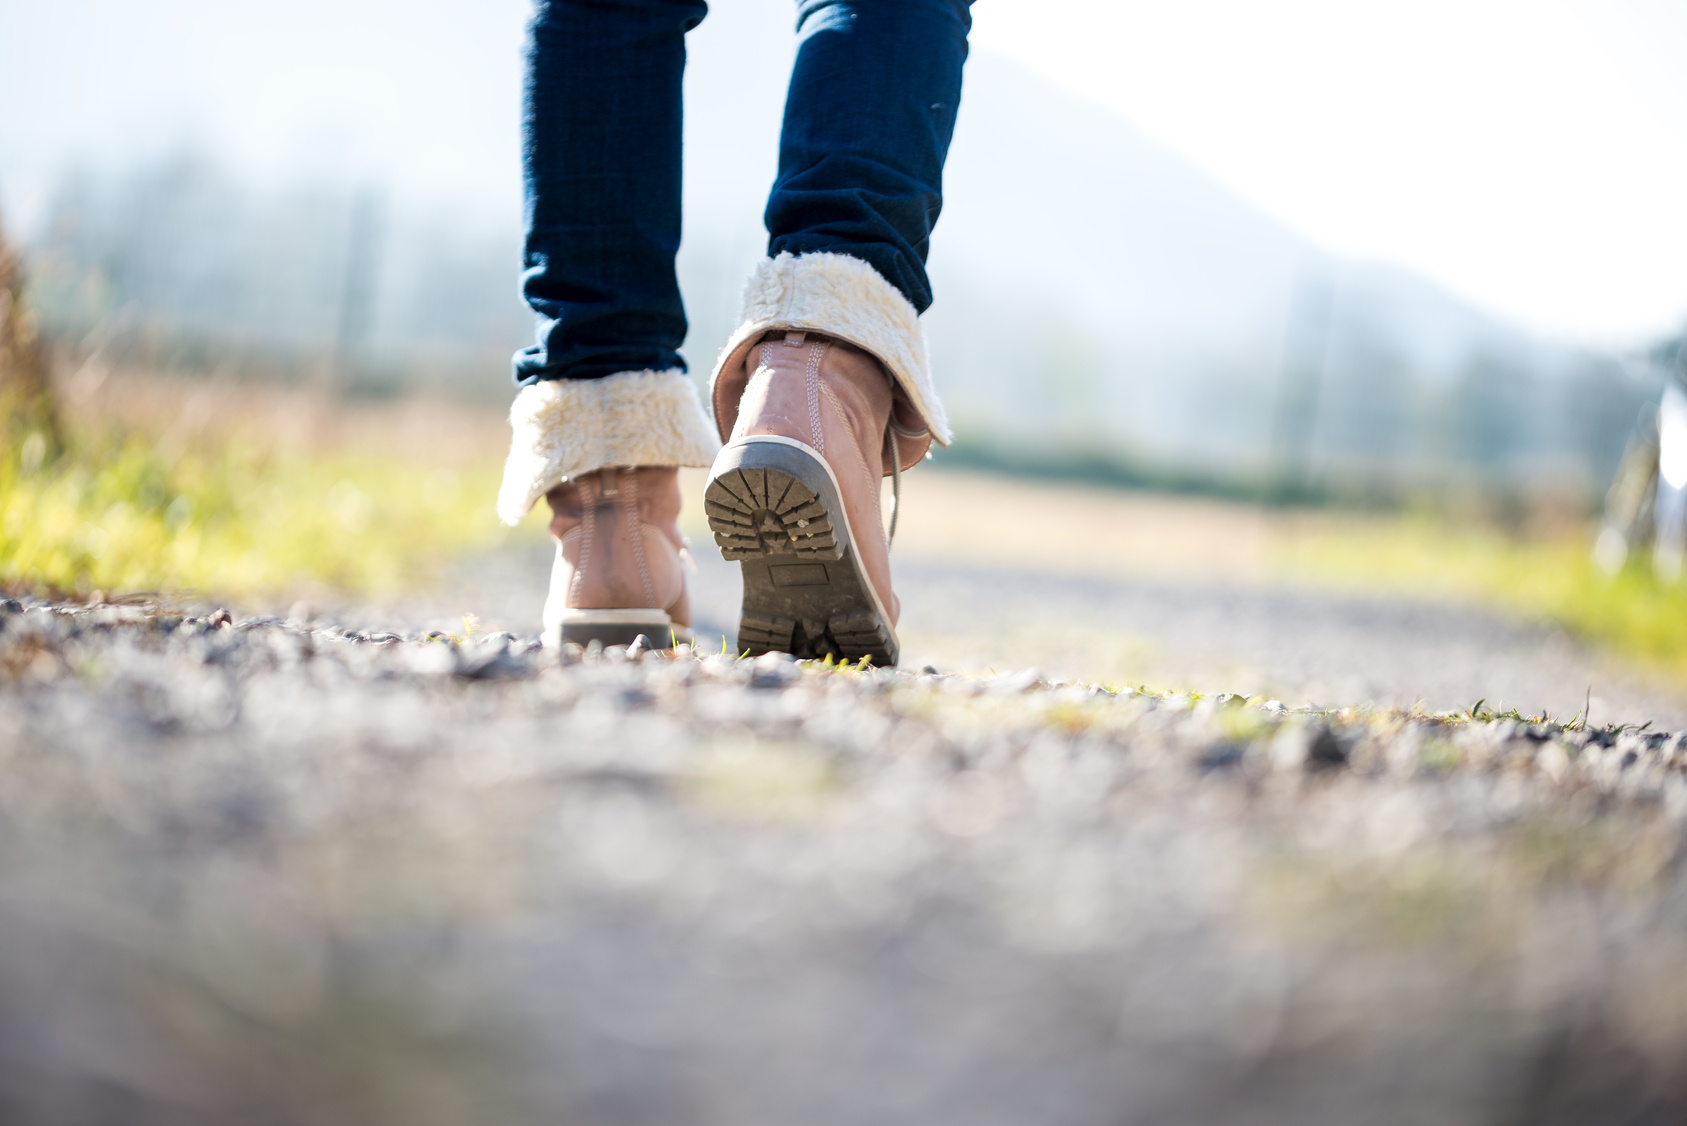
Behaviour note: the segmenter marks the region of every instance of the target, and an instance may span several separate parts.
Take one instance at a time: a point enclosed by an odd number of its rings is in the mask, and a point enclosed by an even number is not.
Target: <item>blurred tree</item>
[[[1309,274],[1300,281],[1287,335],[1272,419],[1269,444],[1273,493],[1281,500],[1302,499],[1312,487],[1312,450],[1315,441],[1335,298],[1334,284],[1328,277]]]
[[[1528,373],[1508,356],[1492,352],[1478,352],[1467,361],[1456,384],[1451,389],[1450,439],[1454,456],[1458,464],[1501,478],[1525,446],[1533,404],[1539,393]]]
[[[1631,376],[1619,362],[1590,355],[1573,372],[1560,388],[1558,412],[1565,441],[1575,453],[1586,477],[1581,484],[1589,501],[1596,503],[1615,475],[1629,438],[1642,414],[1655,413],[1659,389],[1655,373],[1639,367]]]
[[[1397,493],[1404,482],[1420,392],[1403,350],[1397,346],[1386,326],[1375,323],[1362,308],[1345,316],[1326,344],[1324,390],[1318,439],[1313,450],[1319,462],[1312,476],[1324,479],[1334,494],[1352,497],[1381,497]]]
[[[34,316],[25,299],[22,260],[6,239],[4,227],[0,224],[0,434],[9,442],[18,441],[26,462],[38,462],[58,447],[58,429],[49,380],[47,357]]]

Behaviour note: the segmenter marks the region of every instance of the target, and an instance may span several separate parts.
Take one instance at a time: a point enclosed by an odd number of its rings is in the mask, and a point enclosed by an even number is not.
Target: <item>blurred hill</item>
[[[949,168],[950,193],[933,265],[941,301],[931,314],[934,349],[943,361],[954,412],[970,432],[1028,456],[1051,445],[1207,473],[1359,474],[1385,484],[1452,471],[1518,479],[1527,474],[1598,475],[1633,418],[1635,385],[1609,360],[1527,337],[1401,269],[1334,259],[1244,205],[1180,158],[1147,140],[1127,123],[1065,95],[1003,60],[982,55],[969,63],[967,100]]]
[[[1525,335],[1401,269],[1333,258],[1258,213],[1122,120],[1057,90],[1002,58],[975,51],[947,178],[947,202],[931,258],[937,301],[928,318],[937,376],[963,439],[951,458],[1152,483],[1378,497],[1430,492],[1551,493],[1586,502],[1603,486],[1647,387],[1611,358]],[[34,290],[49,331],[108,362],[180,371],[243,370],[280,378],[325,380],[357,393],[389,393],[419,386],[494,401],[508,395],[508,355],[531,337],[517,290],[519,227],[514,196],[424,203],[403,184],[347,175],[278,185],[225,167],[212,146],[174,146],[118,166],[88,165],[64,175],[31,233]],[[686,240],[679,265],[693,327],[686,351],[701,378],[735,317],[740,281],[764,244],[759,210],[774,169],[786,64],[794,48],[783,0],[720,6],[692,37],[688,82]]]

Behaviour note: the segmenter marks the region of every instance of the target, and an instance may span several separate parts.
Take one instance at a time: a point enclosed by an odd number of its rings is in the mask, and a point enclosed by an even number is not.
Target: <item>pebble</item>
[[[0,605],[0,1048],[9,1076],[51,1076],[54,1106],[122,1105],[130,1120],[413,1122],[415,1075],[453,1096],[441,1120],[973,1122],[1523,1120],[1566,1090],[1624,1120],[1681,1118],[1670,1084],[1687,1071],[1687,1027],[1657,1014],[1687,1010],[1687,886],[1668,874],[1687,842],[1687,739],[1673,735],[1253,704],[1236,695],[1159,697],[1048,682],[1032,668],[988,680],[901,670],[831,671],[814,662],[567,644],[545,651],[535,637],[362,634],[288,621],[8,599]]]

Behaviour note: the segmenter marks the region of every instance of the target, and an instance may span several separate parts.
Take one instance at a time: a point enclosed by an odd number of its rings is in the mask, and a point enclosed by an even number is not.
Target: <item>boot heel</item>
[[[740,440],[726,447],[715,461],[704,497],[705,514],[724,558],[741,562],[743,574],[743,607],[737,646],[752,655],[770,651],[789,652],[800,658],[871,659],[875,665],[894,666],[900,648],[890,619],[855,555],[852,534],[830,467],[812,449],[791,439],[763,437]]]

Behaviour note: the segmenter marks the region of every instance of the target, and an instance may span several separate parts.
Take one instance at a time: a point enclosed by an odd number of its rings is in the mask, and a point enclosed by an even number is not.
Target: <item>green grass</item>
[[[20,425],[0,426],[0,587],[74,593],[191,592],[230,599],[271,598],[326,588],[357,593],[401,589],[426,582],[457,554],[496,547],[511,535],[538,534],[536,520],[514,534],[499,525],[492,509],[500,466],[496,454],[462,468],[438,468],[425,448],[405,453],[277,450],[241,437],[162,446],[153,434],[109,426],[74,429],[56,455]],[[1687,588],[1655,579],[1644,556],[1612,578],[1592,563],[1590,532],[1516,534],[1479,522],[1427,514],[1347,514],[1315,509],[1276,542],[1276,571],[1306,585],[1359,591],[1408,593],[1493,606],[1527,618],[1549,621],[1614,653],[1649,663],[1687,684]]]
[[[72,433],[56,455],[41,439],[0,427],[0,587],[90,595],[94,592],[190,592],[232,599],[283,595],[325,588],[368,593],[424,582],[455,554],[495,546],[511,534],[498,523],[492,508],[499,471],[495,462],[467,469],[428,468],[425,450],[413,460],[345,452],[291,453],[263,449],[239,438],[166,450],[148,436],[115,428]]]
[[[1325,523],[1292,538],[1283,549],[1282,566],[1298,580],[1320,585],[1373,590],[1381,589],[1493,604],[1515,615],[1551,622],[1616,654],[1638,659],[1687,683],[1687,587],[1659,580],[1651,570],[1649,553],[1640,553],[1616,576],[1607,575],[1592,562],[1592,531],[1526,535],[1441,516],[1400,515]]]

